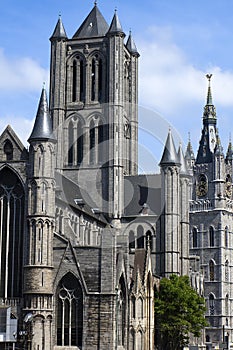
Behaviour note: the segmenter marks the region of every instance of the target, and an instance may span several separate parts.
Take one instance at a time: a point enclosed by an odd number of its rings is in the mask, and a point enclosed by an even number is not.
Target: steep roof
[[[74,35],[73,38],[83,38],[98,37],[105,36],[105,35],[108,31],[109,27],[106,21],[101,13],[98,8],[96,4],[95,5],[92,10],[81,25]]]
[[[59,17],[59,18],[53,33],[50,39],[50,40],[52,39],[56,39],[67,38],[66,32],[62,22],[61,17]]]
[[[166,165],[172,165],[179,164],[179,162],[173,139],[172,135],[171,130],[169,130],[166,142],[163,153],[160,163],[161,166]]]
[[[116,10],[112,20],[108,33],[113,33],[111,34],[120,33],[124,34],[119,18],[117,14],[117,12]]]
[[[180,165],[181,163],[180,169],[180,173],[183,174],[188,174],[188,172],[186,162],[183,151],[182,147],[180,144],[178,151],[178,158]]]
[[[48,104],[47,100],[46,91],[43,87],[38,107],[38,109],[33,129],[31,134],[28,140],[29,143],[33,140],[51,140],[55,141],[55,139],[53,135],[52,122],[49,112]]]
[[[134,54],[139,55],[138,51],[132,36],[132,33],[130,32],[126,45],[126,47],[130,53]]]

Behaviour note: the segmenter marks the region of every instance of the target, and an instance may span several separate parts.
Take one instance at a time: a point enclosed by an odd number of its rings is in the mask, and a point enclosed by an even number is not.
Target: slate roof
[[[67,38],[66,32],[62,22],[61,17],[59,17],[59,18],[53,33],[50,39],[55,39],[59,38],[59,39],[63,38]]]
[[[98,37],[105,36],[109,29],[109,27],[106,21],[96,5],[95,5],[91,12],[89,14],[76,32],[73,37],[74,38],[85,38]]]
[[[28,142],[35,140],[50,140],[55,141],[55,139],[53,135],[52,122],[49,111],[46,93],[45,87],[44,89],[43,87],[40,99],[37,113],[33,129],[31,134],[28,140]]]
[[[126,45],[126,47],[130,53],[139,55],[138,51],[132,36],[131,32],[130,32]]]
[[[163,153],[160,163],[160,165],[172,165],[179,164],[179,162],[173,139],[171,131],[169,130],[166,142]]]
[[[102,213],[97,213],[93,210],[96,206],[89,195],[85,190],[80,188],[79,186],[69,179],[61,174],[56,172],[55,176],[56,180],[56,199],[64,202],[71,206],[73,210],[81,211],[96,220],[103,223],[104,225],[107,224],[107,220]]]
[[[178,160],[181,165],[180,168],[180,173],[183,174],[188,174],[187,166],[183,151],[182,147],[180,144],[178,151]]]
[[[143,215],[160,215],[161,211],[161,174],[156,174],[154,175],[148,175],[126,176],[124,178],[125,203],[124,210],[124,216],[136,216],[140,214]]]
[[[115,12],[115,13],[110,26],[108,33],[122,33],[124,34],[119,18],[116,11]]]

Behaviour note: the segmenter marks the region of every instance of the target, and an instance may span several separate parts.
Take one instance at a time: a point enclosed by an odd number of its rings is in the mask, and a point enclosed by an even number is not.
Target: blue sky
[[[189,131],[194,150],[198,147],[202,122],[202,113],[206,98],[207,86],[206,73],[213,73],[212,84],[213,100],[217,110],[219,131],[224,149],[226,150],[230,134],[233,130],[232,122],[233,114],[233,0],[144,0],[98,0],[98,7],[109,24],[116,8],[123,28],[126,34],[131,30],[138,49],[141,55],[139,63],[139,98],[140,132],[139,143],[141,171],[153,172],[159,160],[169,126],[176,128],[176,144],[180,141],[186,146]],[[87,0],[49,0],[43,1],[21,0],[8,0],[1,3],[0,48],[0,130],[4,129],[7,124],[11,124],[26,146],[26,140],[30,132],[36,112],[43,81],[48,85],[48,75],[50,56],[50,45],[49,38],[53,31],[60,12],[68,37],[71,37],[91,10],[94,2]]]

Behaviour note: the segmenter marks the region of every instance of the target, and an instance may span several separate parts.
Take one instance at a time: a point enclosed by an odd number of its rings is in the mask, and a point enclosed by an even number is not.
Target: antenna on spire
[[[188,142],[190,142],[191,141],[190,132],[188,132]]]

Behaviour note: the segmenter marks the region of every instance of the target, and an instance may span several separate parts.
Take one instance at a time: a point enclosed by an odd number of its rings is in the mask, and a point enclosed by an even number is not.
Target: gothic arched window
[[[228,239],[229,231],[228,233],[228,228],[226,225],[225,229],[225,233],[224,231],[225,235],[225,247],[228,247]]]
[[[230,261],[226,260],[225,265],[225,281],[229,281],[229,262]]]
[[[68,163],[69,165],[73,165],[74,159],[74,132],[73,123],[71,120],[68,127]]]
[[[23,186],[18,176],[13,171],[6,167],[0,171],[0,282],[0,297],[5,299],[10,298],[20,297],[22,292],[22,281],[23,259],[23,243],[25,203],[25,195]]]
[[[92,58],[91,65],[91,101],[97,101],[102,102],[103,98],[103,61],[99,56],[97,53],[93,59]]]
[[[226,316],[229,315],[229,296],[230,295],[226,294],[225,301],[225,312]]]
[[[104,154],[103,156],[104,149],[103,145],[104,139],[104,126],[101,120],[100,119],[98,126],[98,162],[101,163],[104,159]]]
[[[192,231],[193,235],[192,239],[193,237],[193,248],[196,248],[197,246],[197,228],[195,227],[194,226]]]
[[[209,243],[210,247],[214,247],[215,243],[214,236],[214,228],[211,226],[209,229]]]
[[[214,281],[215,277],[214,268],[214,263],[212,259],[209,263],[209,279],[210,281]]]
[[[130,250],[135,249],[135,238],[134,233],[135,232],[131,231],[129,233],[129,248]]]
[[[126,316],[126,290],[125,283],[122,275],[119,282],[119,288],[117,296],[117,342],[119,346],[124,346],[125,344],[125,336]]]
[[[77,164],[81,164],[83,159],[83,131],[81,121],[78,121],[77,126]]]
[[[4,152],[6,156],[6,160],[8,161],[13,159],[13,146],[11,142],[12,141],[6,140],[4,147]]]
[[[137,248],[144,248],[144,231],[142,226],[140,224],[137,229]]]
[[[72,102],[77,102],[84,101],[84,64],[82,58],[79,56],[78,56],[73,60],[72,83]]]
[[[83,320],[83,296],[82,289],[78,280],[70,273],[69,273],[63,277],[58,286],[56,300],[57,298],[57,346],[73,346],[82,347]]]
[[[209,296],[209,313],[210,315],[214,315],[215,313],[215,298],[213,294],[211,293]]]
[[[95,125],[93,119],[90,124],[89,135],[90,154],[90,164],[94,164],[95,162],[95,144],[96,140],[95,135]]]

